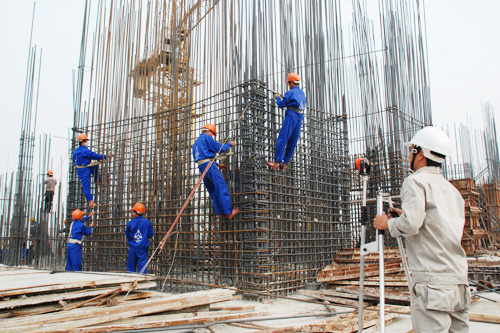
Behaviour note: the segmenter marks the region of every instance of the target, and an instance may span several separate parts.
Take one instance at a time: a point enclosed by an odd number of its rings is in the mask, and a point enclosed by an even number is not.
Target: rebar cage
[[[306,282],[315,280],[318,271],[330,263],[338,248],[352,244],[349,214],[350,173],[347,138],[347,117],[334,115],[327,110],[306,109],[301,136],[288,170],[271,170],[265,163],[266,159],[273,160],[276,141],[284,116],[283,109],[278,108],[264,83],[255,79],[188,106],[151,115],[78,129],[88,134],[92,141],[99,142],[100,153],[114,151],[115,158],[106,160],[101,165],[101,178],[93,189],[98,203],[95,232],[84,242],[84,269],[95,271],[126,270],[127,246],[125,238],[125,224],[131,218],[130,209],[135,202],[142,201],[147,207],[146,217],[151,220],[156,234],[152,242],[151,251],[158,245],[200,177],[198,167],[192,158],[191,147],[206,123],[217,124],[217,139],[221,141],[236,140],[236,145],[229,155],[222,155],[222,161],[228,168],[223,174],[229,188],[233,206],[240,208],[241,213],[231,220],[217,217],[205,185],[198,187],[162,253],[155,253],[148,272],[170,279],[186,282],[231,285],[248,290],[282,293],[299,288]],[[86,205],[76,173],[72,173],[68,201],[68,211]]]

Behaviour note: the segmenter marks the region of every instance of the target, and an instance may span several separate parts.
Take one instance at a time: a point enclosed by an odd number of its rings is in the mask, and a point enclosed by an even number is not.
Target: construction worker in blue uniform
[[[300,135],[302,122],[304,117],[303,113],[306,107],[306,99],[304,91],[299,87],[300,79],[299,75],[295,73],[290,73],[287,77],[287,82],[289,89],[283,97],[278,94],[275,95],[277,104],[279,108],[287,108],[282,126],[277,139],[274,162],[266,161],[267,165],[275,170],[279,168],[285,170],[292,157]]]
[[[68,242],[67,247],[67,254],[66,271],[82,271],[82,246],[81,246],[83,235],[87,236],[91,234],[93,230],[94,223],[92,221],[89,228],[85,227],[85,223],[88,219],[94,215],[94,212],[90,213],[89,215],[84,217],[84,212],[76,208],[72,213],[73,222],[70,227]]]
[[[99,178],[99,167],[98,162],[91,162],[91,160],[101,160],[113,157],[114,154],[103,155],[92,152],[87,146],[88,138],[86,134],[79,134],[77,138],[79,142],[79,146],[73,153],[73,161],[77,170],[77,173],[81,181],[85,197],[89,204],[89,208],[93,208],[96,204],[91,193],[91,186],[90,177],[93,176],[96,183]]]
[[[230,219],[239,213],[239,208],[233,209],[231,203],[228,187],[218,167],[223,168],[223,166],[214,162],[210,167],[203,179],[205,185],[213,202],[215,212],[220,218],[224,215]],[[203,131],[194,144],[192,148],[193,157],[199,168],[200,173],[202,174],[210,162],[210,160],[214,158],[216,154],[228,151],[230,147],[235,145],[235,141],[231,141],[223,145],[215,141],[213,137],[216,136],[216,127],[212,124],[208,124],[203,127]]]
[[[126,231],[125,231],[129,249],[127,263],[127,271],[132,272],[137,272],[147,274],[147,268],[148,254],[150,243],[149,239],[154,236],[152,225],[150,221],[142,216],[146,211],[145,206],[139,202],[133,206],[132,211],[133,219],[126,223]]]

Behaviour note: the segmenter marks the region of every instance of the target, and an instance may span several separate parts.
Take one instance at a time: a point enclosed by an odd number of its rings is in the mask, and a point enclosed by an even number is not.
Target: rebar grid
[[[158,275],[188,281],[237,286],[243,289],[282,293],[299,288],[307,281],[314,281],[318,271],[328,264],[336,250],[351,243],[348,196],[350,186],[347,147],[346,116],[338,117],[331,121],[326,121],[330,116],[324,111],[312,109],[306,110],[302,133],[293,159],[286,171],[276,171],[266,168],[265,159],[272,159],[277,137],[283,118],[283,113],[268,96],[268,90],[263,82],[254,80],[235,87],[199,102],[175,110],[82,128],[91,137],[107,137],[106,142],[100,141],[98,146],[113,147],[117,158],[102,164],[102,178],[97,187],[96,200],[100,205],[97,211],[97,225],[93,234],[86,242],[83,261],[85,269],[101,271],[124,270],[126,266],[127,247],[124,235],[126,221],[131,220],[130,209],[137,200],[143,202],[147,208],[146,218],[151,219],[157,235],[151,245],[155,248],[172,223],[179,209],[200,175],[196,163],[192,160],[191,147],[206,122],[218,125],[217,138],[221,141],[232,132],[237,143],[232,153],[221,162],[228,166],[228,172],[223,172],[231,193],[233,206],[242,209],[233,221],[216,217],[207,190],[201,185],[183,215],[176,231],[167,243],[166,250],[152,259],[150,271]],[[160,131],[158,125],[166,115],[177,112],[176,129],[169,132]],[[80,207],[86,205],[80,192],[71,198],[71,207]],[[246,106],[249,106],[237,128],[235,123]],[[108,133],[117,133],[120,140]],[[167,157],[163,146],[169,147]],[[161,156],[165,156],[163,160],[156,162]]]

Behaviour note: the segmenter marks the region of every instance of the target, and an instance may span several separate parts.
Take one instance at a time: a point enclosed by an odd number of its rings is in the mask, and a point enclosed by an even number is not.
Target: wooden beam
[[[98,289],[84,290],[44,295],[34,296],[29,297],[25,298],[19,298],[7,300],[0,302],[0,309],[12,309],[18,307],[47,303],[73,300],[87,297],[91,297],[102,294],[115,289],[113,288],[96,288]],[[156,282],[149,282],[138,285],[137,289],[148,289],[156,287]]]
[[[469,313],[469,319],[470,321],[481,322],[491,323],[496,324],[500,324],[500,315],[481,314],[479,313]]]
[[[149,314],[181,309],[183,308],[206,304],[231,300],[235,291],[224,289],[214,289],[164,297],[123,303],[114,307],[84,308],[76,309],[62,313],[57,313],[18,319],[7,319],[3,321],[2,326],[3,332],[10,332],[17,331],[20,327],[30,331],[44,331],[57,330],[63,325],[65,329],[72,329],[128,318]]]

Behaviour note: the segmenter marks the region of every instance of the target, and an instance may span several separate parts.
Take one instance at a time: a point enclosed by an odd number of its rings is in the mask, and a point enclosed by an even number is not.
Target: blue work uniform
[[[142,216],[139,216],[127,222],[125,233],[129,247],[127,263],[127,271],[132,272],[141,272],[143,268],[147,263],[148,259],[148,252],[150,244],[149,239],[154,236],[152,225],[150,221]],[[147,274],[147,266],[142,273]]]
[[[210,167],[203,179],[205,185],[213,202],[214,210],[217,215],[229,215],[232,211],[230,196],[227,185],[215,161]],[[213,137],[203,132],[195,142],[192,148],[193,157],[196,162],[214,158],[216,153],[222,153],[226,151],[231,147],[231,143],[222,144],[215,141]],[[198,166],[201,174],[205,169],[210,162],[208,161]]]
[[[96,183],[99,178],[98,170],[99,168],[98,164],[93,166],[82,168],[77,168],[77,173],[81,181],[85,197],[88,202],[94,199],[91,193],[91,189],[90,178],[92,174]],[[81,144],[72,154],[75,166],[86,166],[90,164],[91,160],[101,160],[106,159],[106,155],[103,155],[92,152],[89,148]]]
[[[68,240],[67,249],[67,256],[66,271],[82,271],[82,249],[81,242],[84,234],[87,236],[91,234],[93,229],[92,227],[86,228],[85,223],[89,217],[85,215],[80,222],[80,220],[74,220],[70,228],[71,232]]]
[[[285,93],[284,97],[282,99],[280,96],[276,97],[277,106],[281,108],[287,107],[285,114],[285,118],[278,136],[276,147],[274,162],[282,163],[283,162],[287,164],[289,163],[292,157],[300,135],[302,122],[304,117],[303,113],[306,107],[306,100],[305,93],[297,85]]]

